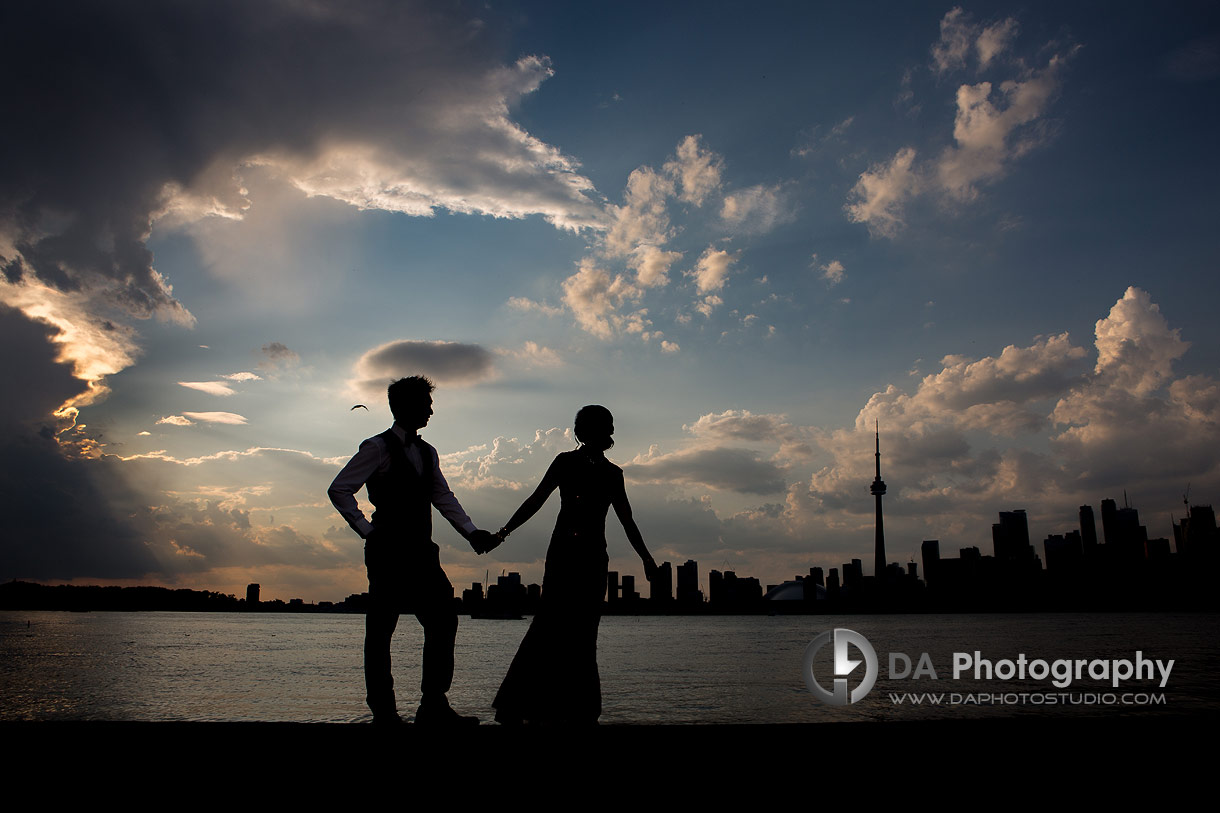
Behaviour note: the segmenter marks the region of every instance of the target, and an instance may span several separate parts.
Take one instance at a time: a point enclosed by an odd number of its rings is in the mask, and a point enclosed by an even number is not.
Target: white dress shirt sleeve
[[[440,469],[439,462],[439,456],[434,448],[427,446],[432,458],[432,504],[439,510],[442,515],[464,538],[469,539],[471,534],[478,529],[466,513],[448,485]]]
[[[373,527],[360,509],[355,495],[382,464],[384,451],[383,441],[375,437],[363,441],[357,452],[338,474],[327,491],[331,502],[348,523],[362,538],[367,538]]]

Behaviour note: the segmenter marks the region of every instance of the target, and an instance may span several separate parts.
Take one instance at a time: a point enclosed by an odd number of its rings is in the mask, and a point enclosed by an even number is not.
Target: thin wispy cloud
[[[248,423],[248,419],[239,414],[228,412],[219,411],[197,412],[186,411],[182,414],[187,418],[196,422],[224,424],[231,425],[243,425]],[[167,418],[165,422],[170,422]]]
[[[216,396],[229,396],[235,394],[235,390],[229,385],[223,382],[190,382],[180,381],[177,385],[187,388],[199,391]]]

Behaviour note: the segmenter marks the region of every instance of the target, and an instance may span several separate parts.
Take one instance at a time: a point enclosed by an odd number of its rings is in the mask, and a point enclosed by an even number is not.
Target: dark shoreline
[[[1150,613],[1212,613],[1220,611],[1220,595],[1208,584],[1205,589],[1144,591],[1122,590],[1064,594],[1019,590],[967,591],[954,594],[904,594],[865,589],[858,597],[818,600],[687,602],[643,599],[606,601],[602,605],[602,616],[716,616],[926,614],[1099,613],[1143,612]],[[148,586],[48,585],[15,579],[0,585],[0,611],[96,612],[188,612],[256,614],[334,614],[363,615],[367,605],[367,594],[352,595],[342,602],[305,603],[299,599],[263,601],[252,605],[228,593]],[[454,597],[454,606],[459,615],[491,619],[533,616],[538,599],[493,602],[486,600],[469,603]]]

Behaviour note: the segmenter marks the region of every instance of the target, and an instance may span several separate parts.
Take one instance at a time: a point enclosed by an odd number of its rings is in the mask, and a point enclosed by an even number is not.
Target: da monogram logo
[[[832,705],[842,706],[862,700],[873,687],[878,676],[879,668],[876,652],[866,638],[860,633],[845,628],[836,628],[831,631],[824,632],[814,638],[804,652],[803,671],[808,689],[822,702]],[[834,674],[833,691],[828,691],[817,682],[813,669],[816,657],[828,643],[833,643]],[[861,660],[852,660],[849,656],[849,645],[855,647],[863,656],[865,671],[862,681],[849,694],[847,677],[860,665]]]

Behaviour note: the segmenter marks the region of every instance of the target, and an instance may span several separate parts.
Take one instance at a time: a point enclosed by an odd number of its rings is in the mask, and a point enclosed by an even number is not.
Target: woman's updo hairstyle
[[[614,445],[612,437],[614,430],[612,413],[605,407],[598,405],[587,405],[579,410],[575,418],[574,430],[577,440],[581,443],[598,451],[606,451]]]

